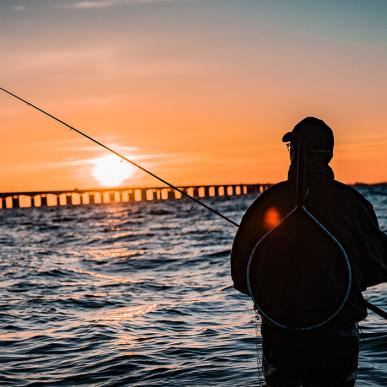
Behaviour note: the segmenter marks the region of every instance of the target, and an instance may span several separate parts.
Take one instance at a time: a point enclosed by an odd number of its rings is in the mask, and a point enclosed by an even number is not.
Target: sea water
[[[229,258],[235,227],[187,200],[177,201],[136,202],[107,205],[18,209],[1,210],[0,219],[0,385],[32,386],[37,385],[156,386],[257,386],[255,318],[250,299],[233,290],[230,274]],[[369,317],[361,323],[362,333],[357,386],[387,386],[387,323],[370,311]],[[205,199],[206,203],[238,222],[255,196],[225,197]],[[374,205],[382,229],[387,230],[387,188],[361,188],[361,190]],[[378,285],[367,291],[368,300],[387,310],[386,285]]]

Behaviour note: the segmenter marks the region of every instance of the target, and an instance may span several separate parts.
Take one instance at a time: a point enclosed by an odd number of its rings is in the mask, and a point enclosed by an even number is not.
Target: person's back
[[[277,227],[296,205],[296,172],[295,141],[291,134],[298,131],[299,136],[304,135],[311,145],[307,154],[305,207],[341,244],[350,260],[351,284],[348,298],[340,310],[329,323],[308,332],[287,330],[272,324],[264,315],[262,331],[266,377],[269,386],[291,386],[302,380],[305,385],[337,386],[353,385],[357,366],[358,343],[356,323],[367,316],[366,306],[361,293],[367,287],[387,280],[386,253],[387,238],[379,229],[377,220],[370,203],[363,198],[356,190],[334,180],[333,172],[328,165],[333,153],[333,135],[323,121],[312,118],[307,118],[297,125],[294,131],[283,138],[293,144],[292,161],[289,172],[289,180],[275,185],[258,197],[245,214],[233,244],[231,262],[234,287],[245,294],[249,294],[247,275],[248,262],[256,243],[271,230]],[[280,294],[287,294],[283,298],[288,303],[292,293],[286,291],[287,287],[291,289],[292,281],[303,277],[289,266],[286,273],[280,273],[285,268],[278,264],[278,275],[282,275]],[[315,302],[318,315],[319,304],[328,296],[329,289],[322,287],[317,292],[319,300]],[[295,230],[305,235],[305,242],[298,248],[304,248],[313,241],[308,239],[308,230]],[[334,262],[330,272],[338,271],[337,266]],[[274,302],[268,295],[266,303]],[[293,250],[299,247],[289,243]],[[301,241],[303,235],[297,234]],[[310,249],[320,247],[311,245]]]

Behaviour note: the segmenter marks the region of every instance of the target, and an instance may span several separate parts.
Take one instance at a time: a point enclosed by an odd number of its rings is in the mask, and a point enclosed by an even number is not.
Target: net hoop
[[[263,317],[278,327],[289,330],[302,331],[315,329],[321,327],[329,322],[338,315],[338,314],[343,308],[345,304],[348,300],[352,285],[352,271],[350,261],[344,248],[340,242],[305,206],[297,206],[285,216],[278,225],[270,230],[259,239],[250,255],[247,267],[247,284],[248,290],[256,308]],[[295,212],[300,209],[312,220],[316,223],[323,232],[338,246],[344,260],[348,276],[347,277],[347,287],[343,299],[336,310],[326,319],[315,324],[304,327],[289,327],[271,317],[258,303],[253,295],[252,286],[250,278],[251,267],[251,263],[256,251],[263,241],[277,228],[288,218]]]

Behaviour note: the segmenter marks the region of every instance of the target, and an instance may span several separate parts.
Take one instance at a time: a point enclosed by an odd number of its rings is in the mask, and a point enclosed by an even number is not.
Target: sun
[[[109,155],[93,160],[94,166],[92,170],[93,177],[103,186],[110,187],[117,186],[121,184],[127,179],[133,176],[135,172],[135,167],[128,163],[120,160],[117,156]]]

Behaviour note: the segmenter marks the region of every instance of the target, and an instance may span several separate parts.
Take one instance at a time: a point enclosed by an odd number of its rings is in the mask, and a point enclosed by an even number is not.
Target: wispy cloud
[[[72,5],[72,8],[81,9],[86,9],[101,8],[105,8],[113,6],[117,4],[119,2],[115,1],[80,1],[82,2],[78,2]]]
[[[66,2],[48,0],[44,0],[33,4],[28,4],[28,8],[25,4],[19,4],[10,6],[9,9],[20,12],[25,11],[29,9],[33,6],[39,5],[45,7],[63,8],[72,9],[83,10],[102,9],[117,6],[123,5],[160,4],[170,4],[189,3],[193,3],[198,0],[74,0]]]
[[[12,9],[15,11],[24,11],[26,10],[26,6],[24,5],[15,5],[17,6],[13,6]]]
[[[87,9],[105,8],[119,5],[130,4],[161,4],[166,3],[164,4],[173,3],[191,3],[196,0],[90,0],[88,1],[78,1],[74,3],[70,6],[71,8],[88,10]]]

